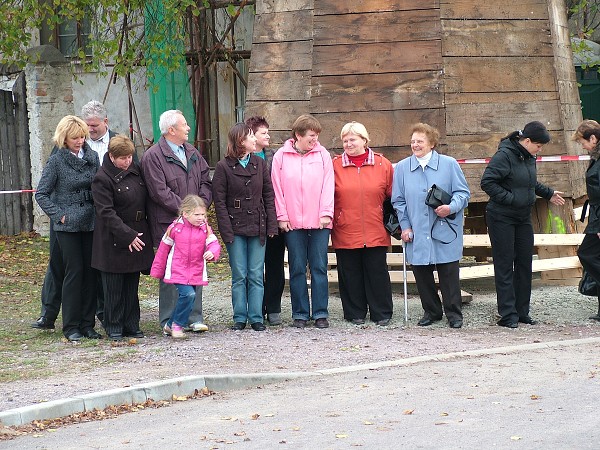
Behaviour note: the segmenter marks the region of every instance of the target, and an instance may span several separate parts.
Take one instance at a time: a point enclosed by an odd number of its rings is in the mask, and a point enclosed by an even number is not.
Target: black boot
[[[598,309],[598,313],[596,315],[588,317],[592,320],[600,321],[600,296],[598,300],[599,302]]]

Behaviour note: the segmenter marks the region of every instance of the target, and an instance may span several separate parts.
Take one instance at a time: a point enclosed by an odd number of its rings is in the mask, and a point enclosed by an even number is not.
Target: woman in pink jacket
[[[212,261],[217,260],[220,254],[220,246],[216,237],[206,222],[207,216],[206,205],[200,196],[188,195],[182,201],[179,212],[180,216],[168,228],[161,241],[151,269],[151,276],[175,285],[178,291],[179,295],[173,314],[163,329],[164,335],[170,335],[174,338],[181,338],[186,337],[183,329],[189,322],[189,316],[195,301],[195,286],[208,285],[205,261]]]
[[[276,213],[279,227],[285,234],[290,273],[290,285],[293,325],[298,328],[304,328],[311,317],[315,320],[315,328],[328,328],[328,303],[327,250],[332,223],[334,200],[334,177],[332,161],[329,153],[318,141],[318,136],[322,129],[320,124],[313,116],[306,114],[297,118],[292,127],[291,133],[292,138],[287,140],[273,157],[271,174],[275,198]],[[306,274],[307,262],[310,267],[311,277],[312,315],[307,285]]]

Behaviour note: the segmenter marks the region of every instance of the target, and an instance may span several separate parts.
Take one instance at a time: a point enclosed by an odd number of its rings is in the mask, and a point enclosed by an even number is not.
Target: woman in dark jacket
[[[263,283],[263,272],[266,238],[277,234],[277,223],[274,202],[274,194],[268,169],[264,160],[254,154],[256,147],[256,139],[250,127],[243,123],[238,123],[229,131],[226,157],[217,163],[213,179],[213,196],[219,231],[228,251],[232,277],[233,330],[243,330],[249,321],[255,331],[264,331],[262,308],[264,290]]]
[[[263,314],[267,319],[270,325],[281,325],[281,300],[285,284],[284,260],[285,250],[285,237],[283,231],[267,239],[265,254],[264,281]],[[253,116],[246,119],[245,122],[252,130],[256,138],[256,149],[255,154],[265,160],[270,175],[271,172],[272,162],[275,151],[268,148],[270,140],[269,131],[269,125],[265,118],[260,116]]]
[[[84,337],[97,339],[102,336],[94,330],[96,305],[95,271],[91,268],[92,239],[94,227],[94,208],[91,189],[91,182],[99,167],[98,155],[84,141],[89,135],[87,124],[77,117],[69,115],[64,117],[57,126],[53,139],[58,149],[48,160],[37,187],[35,198],[39,205],[52,222],[64,269],[64,277],[61,296],[62,298],[63,334],[69,341],[78,341]]]
[[[127,136],[117,135],[111,139],[101,167],[93,180],[92,185],[96,214],[96,222],[93,239],[92,266],[101,271],[104,294],[104,323],[107,334],[113,340],[119,340],[125,337],[145,337],[139,328],[140,314],[138,294],[140,271],[148,271],[152,265],[153,257],[152,242],[146,217],[146,201],[147,191],[138,165],[132,161],[134,150],[134,143]]]
[[[498,150],[492,158],[485,170],[481,180],[481,187],[490,197],[486,210],[486,220],[492,248],[499,318],[498,325],[510,328],[517,328],[519,322],[533,325],[537,322],[529,316],[531,290],[533,245],[534,239],[531,217],[531,210],[536,200],[536,195],[546,199],[556,205],[563,205],[562,192],[555,191],[537,181],[536,156],[550,140],[550,134],[542,123],[537,121],[526,124],[523,130],[515,131],[501,140]]]
[[[586,172],[586,186],[589,205],[589,213],[587,226],[584,231],[585,236],[578,250],[578,256],[584,268],[588,273],[597,283],[600,287],[600,164],[598,161],[600,158],[600,124],[593,120],[584,120],[578,127],[573,136],[573,140],[579,142],[585,150],[589,152],[590,156],[590,162]],[[597,314],[590,317],[593,320],[600,321],[600,288],[598,294],[599,305]]]

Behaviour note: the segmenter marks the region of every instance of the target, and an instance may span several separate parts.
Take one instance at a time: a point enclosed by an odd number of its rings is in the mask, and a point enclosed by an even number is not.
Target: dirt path
[[[392,323],[389,327],[379,327],[370,322],[363,326],[357,327],[343,321],[339,297],[332,291],[330,299],[330,329],[321,330],[311,327],[301,330],[290,327],[289,292],[283,300],[284,326],[268,328],[266,332],[255,332],[249,329],[239,332],[229,331],[231,316],[230,290],[227,282],[214,282],[206,289],[204,297],[206,320],[211,329],[208,333],[192,334],[185,340],[177,341],[160,336],[157,321],[156,300],[143,302],[144,322],[150,323],[153,331],[135,344],[114,345],[104,339],[97,346],[75,345],[59,339],[43,354],[29,354],[26,348],[19,356],[25,363],[32,358],[46,358],[53,376],[3,383],[0,389],[0,411],[44,401],[186,375],[236,373],[300,371],[322,369],[418,356],[538,342],[543,342],[600,336],[600,324],[587,319],[597,307],[597,299],[580,296],[574,287],[535,286],[532,296],[532,316],[541,322],[534,326],[522,325],[515,331],[495,326],[496,297],[489,287],[467,286],[467,290],[474,293],[474,301],[464,307],[465,326],[459,330],[448,329],[445,320],[427,328],[417,327],[416,322],[421,316],[420,302],[416,294],[409,297],[409,323],[403,323],[403,299],[401,293],[394,294],[395,311]],[[29,322],[25,319],[22,326],[27,327]]]

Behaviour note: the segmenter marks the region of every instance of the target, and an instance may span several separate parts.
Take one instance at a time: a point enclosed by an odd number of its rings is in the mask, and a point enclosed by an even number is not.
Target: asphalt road
[[[600,344],[588,341],[577,345],[515,349],[504,352],[446,359],[442,357],[405,366],[383,367],[300,379],[236,391],[217,393],[211,397],[176,403],[171,406],[122,415],[115,419],[68,426],[57,430],[0,442],[0,449],[169,449],[183,446],[204,449],[262,449],[267,448],[296,449],[405,448],[440,449],[600,449]]]

